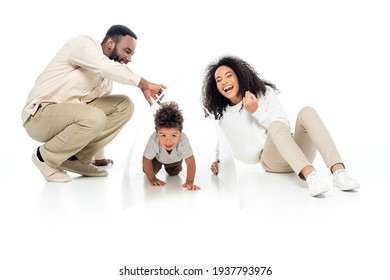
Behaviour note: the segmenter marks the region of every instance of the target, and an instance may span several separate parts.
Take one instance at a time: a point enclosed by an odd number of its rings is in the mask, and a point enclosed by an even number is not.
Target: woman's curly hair
[[[161,105],[158,109],[154,114],[155,129],[157,130],[163,128],[175,128],[180,129],[178,130],[182,132],[184,119],[181,111],[177,103],[173,101],[169,101],[161,104]]]
[[[275,85],[270,82],[261,79],[256,70],[244,60],[238,57],[232,56],[224,56],[213,62],[206,68],[202,89],[202,102],[204,107],[208,112],[210,114],[214,115],[216,120],[221,119],[226,108],[229,104],[230,101],[219,92],[217,86],[216,81],[214,76],[217,69],[221,66],[228,66],[235,72],[240,86],[240,93],[243,97],[246,91],[250,91],[257,97],[266,93],[266,86],[269,86],[275,90],[277,90]],[[206,111],[206,116],[208,115]]]

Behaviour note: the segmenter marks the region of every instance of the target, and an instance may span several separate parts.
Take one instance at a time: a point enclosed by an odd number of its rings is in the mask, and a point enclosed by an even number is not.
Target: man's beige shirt
[[[22,120],[24,125],[30,115],[34,115],[37,110],[40,103],[50,102],[51,103],[78,103],[85,104],[97,98],[110,94],[112,90],[112,81],[129,85],[136,86],[140,83],[141,77],[132,71],[125,65],[112,60],[103,54],[101,43],[88,36],[80,35],[68,41],[49,63],[41,74],[37,79],[35,84],[30,93],[22,113]]]

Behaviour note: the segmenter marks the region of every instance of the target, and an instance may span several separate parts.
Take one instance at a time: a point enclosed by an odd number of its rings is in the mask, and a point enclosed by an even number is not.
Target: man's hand
[[[112,159],[96,159],[92,161],[92,164],[95,166],[108,166],[114,163]]]
[[[152,99],[155,100],[161,100],[160,96],[163,92],[164,89],[166,89],[166,86],[161,84],[157,84],[151,83],[146,80],[142,78],[138,86],[141,90],[143,93],[145,98],[152,107],[153,104]]]

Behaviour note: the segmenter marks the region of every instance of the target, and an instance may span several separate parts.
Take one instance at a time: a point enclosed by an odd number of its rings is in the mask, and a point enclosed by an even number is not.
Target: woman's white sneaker
[[[345,191],[354,190],[360,188],[360,185],[355,179],[351,178],[347,171],[344,169],[339,169],[333,173],[333,185],[336,187],[340,188],[340,190]]]
[[[331,189],[330,188],[327,184],[320,182],[317,175],[315,171],[313,171],[307,176],[306,181],[307,182],[310,195],[314,197],[322,194],[329,191]]]

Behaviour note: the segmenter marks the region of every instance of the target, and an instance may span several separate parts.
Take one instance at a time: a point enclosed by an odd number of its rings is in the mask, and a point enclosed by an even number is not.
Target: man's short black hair
[[[106,42],[108,39],[109,38],[113,38],[116,42],[123,36],[127,36],[127,35],[132,37],[135,39],[137,39],[137,37],[135,33],[129,28],[123,25],[113,25],[107,31],[102,43]]]

